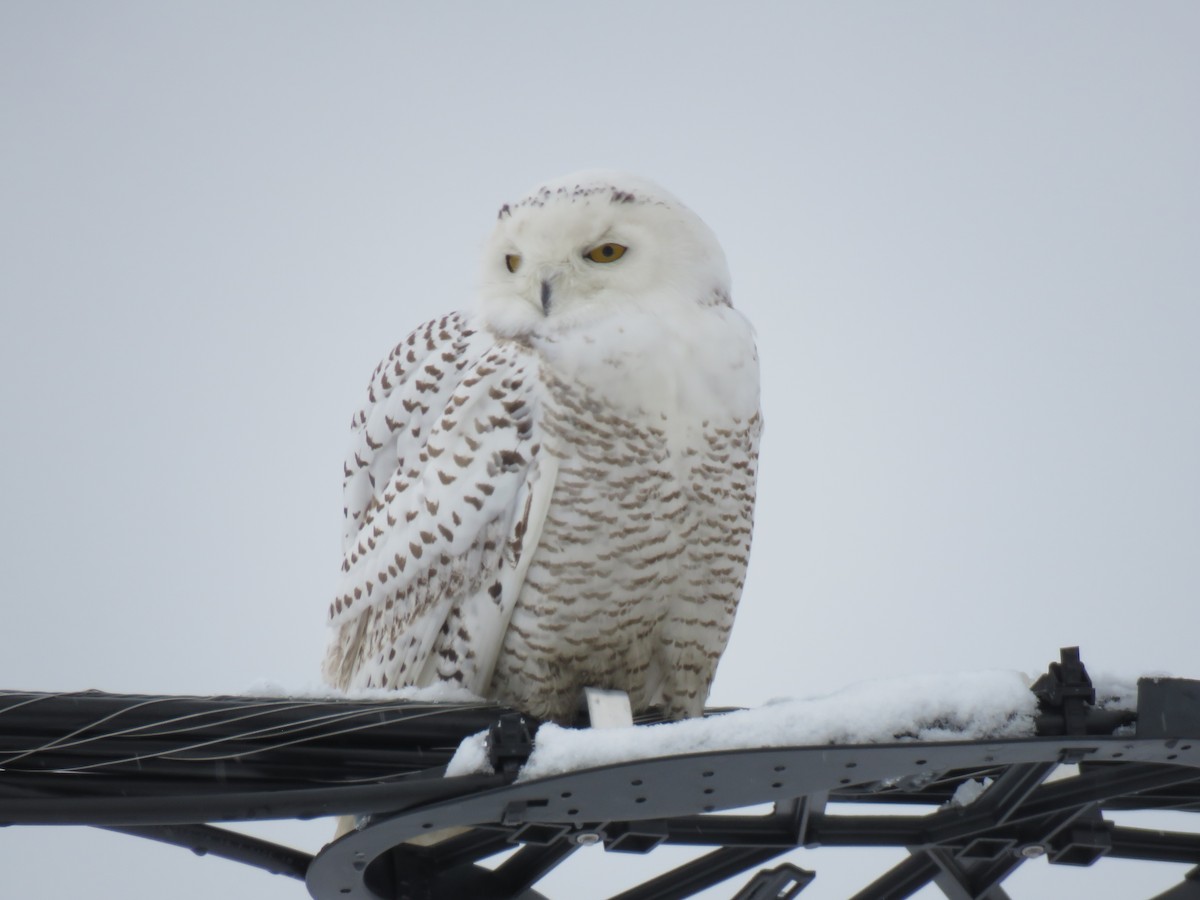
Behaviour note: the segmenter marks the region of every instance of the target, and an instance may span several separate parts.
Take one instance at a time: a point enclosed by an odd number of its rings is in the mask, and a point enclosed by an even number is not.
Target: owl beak
[[[548,315],[550,310],[551,300],[551,282],[549,279],[541,280],[541,303],[544,315]]]

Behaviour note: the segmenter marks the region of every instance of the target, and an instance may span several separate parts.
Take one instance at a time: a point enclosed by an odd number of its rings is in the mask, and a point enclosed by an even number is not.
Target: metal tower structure
[[[800,895],[816,874],[775,859],[797,848],[843,847],[898,847],[909,853],[903,862],[864,885],[853,900],[900,900],[933,883],[951,900],[1007,900],[1002,881],[1028,859],[1085,867],[1109,857],[1196,864],[1179,884],[1154,900],[1200,900],[1200,834],[1118,827],[1105,814],[1127,810],[1200,811],[1200,681],[1142,679],[1135,710],[1102,710],[1076,648],[1069,648],[1032,687],[1040,705],[1035,736],[1020,739],[756,748],[649,758],[522,782],[517,776],[531,751],[538,723],[497,705],[233,697],[190,697],[0,692],[0,824],[86,824],[181,846],[302,880],[315,900],[539,900],[538,881],[583,846],[602,844],[609,852],[646,854],[665,844],[707,847],[710,852],[617,895],[613,900],[677,900],[736,876],[735,900],[789,900]],[[342,815],[359,815],[360,826],[313,855],[237,833],[213,823]],[[486,730],[494,774],[444,778],[445,766],[464,737]],[[920,812],[886,816],[877,810],[892,803],[920,807]],[[970,803],[951,801],[969,783],[979,795]],[[479,865],[504,850],[510,853],[498,866]],[[765,804],[771,811],[755,815],[743,810]]]

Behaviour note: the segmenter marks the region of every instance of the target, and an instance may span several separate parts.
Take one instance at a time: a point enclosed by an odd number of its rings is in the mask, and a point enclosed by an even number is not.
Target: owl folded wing
[[[345,466],[346,519],[341,583],[329,614],[338,631],[325,663],[326,679],[340,688],[398,687],[446,681],[480,694],[485,690],[553,488],[553,462],[540,443],[537,361],[517,343],[504,341],[473,327],[467,317],[455,314],[419,327],[382,362],[372,377],[367,404],[353,419],[354,441]]]

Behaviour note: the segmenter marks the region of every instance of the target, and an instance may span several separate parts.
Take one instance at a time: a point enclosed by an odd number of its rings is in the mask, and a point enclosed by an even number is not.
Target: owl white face
[[[618,173],[590,172],[567,176],[541,186],[518,204],[502,207],[496,227],[487,244],[483,264],[481,314],[493,331],[504,336],[551,336],[580,328],[617,314],[633,312],[674,312],[681,306],[701,307],[729,303],[729,278],[723,254],[710,228],[671,195],[644,179]]]

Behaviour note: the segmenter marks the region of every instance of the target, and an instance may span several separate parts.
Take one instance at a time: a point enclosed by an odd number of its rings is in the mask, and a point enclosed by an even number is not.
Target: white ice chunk
[[[960,783],[948,804],[955,807],[966,807],[975,802],[986,790],[993,781],[989,777],[981,780],[971,779]]]
[[[444,777],[454,777],[475,774],[490,774],[494,772],[488,756],[487,744],[488,732],[482,731],[465,738],[460,744],[448,765]]]

